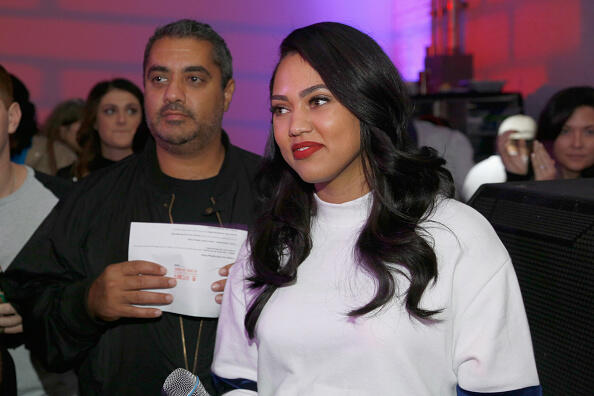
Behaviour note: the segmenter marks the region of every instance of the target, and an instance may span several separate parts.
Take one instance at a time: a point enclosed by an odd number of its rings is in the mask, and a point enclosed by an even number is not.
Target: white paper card
[[[239,251],[247,236],[247,231],[212,226],[133,222],[131,225],[128,256],[129,260],[143,260],[157,263],[167,268],[167,276],[176,278],[177,284],[174,288],[168,289],[150,290],[152,291],[172,294],[174,298],[172,304],[155,306],[163,311],[199,317],[218,317],[220,312],[220,305],[214,299],[217,293],[211,290],[212,283],[223,278],[217,273],[221,267],[236,261]]]

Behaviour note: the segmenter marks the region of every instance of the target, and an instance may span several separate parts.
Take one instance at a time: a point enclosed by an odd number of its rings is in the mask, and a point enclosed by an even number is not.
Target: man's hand
[[[526,141],[521,139],[514,142],[512,142],[511,135],[517,132],[515,131],[511,130],[505,132],[497,137],[497,151],[505,167],[508,172],[520,175],[526,175],[528,172],[528,151]],[[517,142],[517,146],[513,145]]]
[[[160,309],[136,307],[135,304],[164,305],[171,303],[174,297],[170,294],[145,291],[144,289],[166,289],[174,287],[177,283],[174,278],[165,277],[166,269],[156,263],[138,260],[118,263],[107,266],[103,272],[92,284],[89,290],[87,301],[88,312],[92,316],[107,321],[113,321],[123,317],[146,318],[159,317],[162,313]]]
[[[10,303],[0,303],[0,333],[12,334],[23,333],[22,318],[16,311]]]
[[[223,291],[226,284],[227,279],[226,278],[215,282],[211,285],[211,289],[216,292],[219,291]],[[235,264],[231,263],[219,269],[219,274],[222,276],[227,277],[229,273],[230,268]],[[220,304],[221,304],[223,296],[222,292],[219,294],[215,295],[215,301]]]

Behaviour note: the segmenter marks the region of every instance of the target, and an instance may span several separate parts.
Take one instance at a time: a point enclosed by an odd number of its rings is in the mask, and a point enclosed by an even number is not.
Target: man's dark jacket
[[[109,264],[127,261],[130,224],[134,222],[169,222],[169,207],[172,201],[166,178],[158,167],[154,142],[150,141],[143,152],[97,172],[78,183],[67,197],[57,205],[14,261],[3,278],[0,286],[23,318],[27,346],[41,357],[51,369],[64,370],[74,367],[79,375],[81,395],[158,395],[164,380],[171,371],[184,365],[179,327],[177,315],[166,313],[159,319],[122,319],[111,323],[95,320],[87,314],[86,295],[91,284]],[[222,135],[227,154],[214,187],[215,209],[220,213],[223,223],[251,225],[254,214],[253,180],[259,161],[258,156],[229,144],[227,136]],[[200,351],[212,351],[216,329],[214,320],[201,337]],[[198,373],[202,380],[209,377],[210,356],[199,361]],[[191,366],[195,343],[187,347]],[[204,211],[205,207],[197,203],[196,210]]]

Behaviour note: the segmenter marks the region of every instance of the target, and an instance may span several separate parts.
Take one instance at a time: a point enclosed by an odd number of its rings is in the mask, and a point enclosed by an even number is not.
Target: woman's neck
[[[361,197],[368,193],[370,190],[366,182],[363,179],[363,182],[358,182],[348,186],[340,186],[344,188],[335,188],[328,184],[316,184],[315,186],[316,194],[322,201],[330,203],[338,204],[351,201]]]
[[[127,157],[133,153],[132,148],[121,148],[109,147],[102,144],[101,147],[101,155],[105,158],[109,160],[117,162]]]
[[[573,171],[568,169],[564,167],[560,167],[560,173],[562,178],[565,179],[575,179],[580,177],[581,172]]]

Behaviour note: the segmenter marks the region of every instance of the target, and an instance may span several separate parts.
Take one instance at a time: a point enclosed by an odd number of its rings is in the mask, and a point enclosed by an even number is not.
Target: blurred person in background
[[[19,164],[25,164],[28,153],[31,147],[33,138],[39,131],[37,119],[36,108],[34,104],[30,101],[30,94],[28,89],[22,81],[14,75],[10,74],[11,82],[13,89],[13,97],[15,102],[18,103],[21,111],[21,119],[15,132],[9,135],[10,149],[10,158],[12,162]]]
[[[65,101],[59,104],[54,111],[59,113],[61,115],[59,124],[60,126],[57,139],[58,139],[66,144],[74,151],[78,154],[81,150],[77,138],[84,112],[85,102],[83,99],[77,98]],[[49,122],[49,118],[45,123]]]
[[[469,171],[474,165],[474,151],[470,142],[467,136],[454,128],[442,119],[435,117],[423,117],[421,118],[412,120],[409,124],[408,131],[412,139],[419,148],[425,146],[435,149],[438,153],[446,162],[444,166],[451,174],[454,181],[455,189],[455,198],[460,199],[464,181]]]
[[[77,131],[80,127],[85,103],[82,99],[71,99],[58,104],[51,113],[43,125],[41,133],[33,136],[32,143],[24,163],[37,170],[51,175],[55,175],[58,169],[71,165],[78,157],[78,153],[80,149],[76,140]]]
[[[500,125],[498,129],[497,150],[498,152],[478,163],[470,169],[465,177],[461,192],[461,196],[464,201],[468,201],[482,184],[491,183],[501,183],[507,181],[517,180],[517,176],[507,171],[502,158],[504,156],[514,163],[524,167],[529,163],[531,150],[533,146],[537,127],[536,122],[532,117],[526,115],[518,114],[506,118]]]
[[[589,86],[569,87],[558,92],[550,98],[539,116],[538,125],[528,116],[518,115],[507,118],[500,126],[497,141],[497,154],[478,164],[469,173],[463,186],[463,198],[468,201],[481,184],[511,181],[567,179],[594,176],[594,88]]]
[[[71,165],[59,170],[58,175],[76,181],[99,169],[103,168],[127,157],[133,153],[142,149],[148,136],[148,130],[144,118],[143,95],[140,89],[129,80],[119,78],[108,81],[101,81],[92,88],[87,99],[80,128],[77,137],[77,141],[81,149],[79,158]]]
[[[10,158],[9,136],[16,133],[21,117],[20,104],[14,99],[12,81],[4,68],[0,65],[0,245],[0,276],[4,276],[3,271],[9,268],[12,261],[39,225],[69,187],[69,183],[33,170],[31,167],[13,162]],[[0,343],[2,347],[2,383],[0,390],[2,395],[11,395],[15,394],[31,396],[48,394],[52,395],[69,396],[77,394],[77,382],[74,373],[59,374],[49,373],[37,363],[36,357],[31,355],[23,344],[23,332],[22,317],[0,292]],[[16,382],[13,378],[16,370]],[[5,349],[9,348],[10,356]]]
[[[518,156],[511,156],[508,150],[504,150],[509,141],[511,131],[503,135],[498,140],[498,150],[500,154],[508,175],[508,181],[533,179],[538,180],[571,179],[581,177],[594,177],[594,88],[589,86],[567,88],[558,92],[548,101],[539,118],[536,138],[529,162],[519,160]]]

